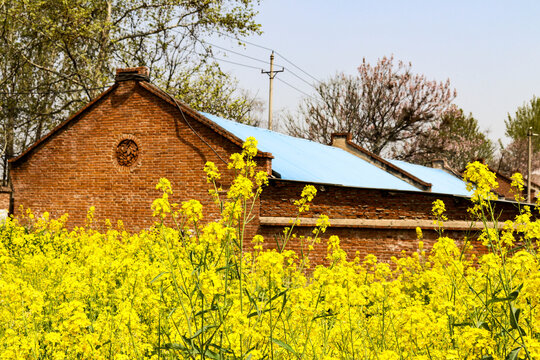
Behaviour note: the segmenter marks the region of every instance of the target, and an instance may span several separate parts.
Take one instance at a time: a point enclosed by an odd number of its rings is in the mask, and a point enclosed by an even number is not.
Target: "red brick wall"
[[[308,217],[316,217],[320,214],[325,214],[331,218],[396,219],[433,219],[431,213],[433,201],[440,199],[445,203],[447,217],[451,220],[469,220],[470,216],[467,210],[471,204],[469,198],[431,193],[355,188],[327,185],[314,185],[317,189],[317,194],[310,208],[310,212],[303,216]],[[280,180],[272,180],[271,184],[263,193],[261,197],[261,216],[296,216],[297,210],[293,203],[295,199],[299,198],[305,183]],[[512,218],[515,214],[516,208],[513,203],[505,202],[497,202],[495,211],[504,210],[502,219]]]
[[[327,248],[327,240],[332,235],[337,235],[340,240],[340,246],[347,252],[349,261],[353,260],[357,254],[363,260],[367,254],[374,254],[379,261],[390,263],[392,257],[398,257],[404,252],[407,256],[417,251],[419,242],[417,238],[415,229],[378,229],[356,228],[337,228],[329,227],[321,237],[322,241],[314,246],[314,250],[309,255],[312,264],[326,264]],[[264,248],[275,248],[275,237],[284,231],[282,227],[262,226],[258,232],[265,237]],[[439,236],[435,230],[422,230],[424,248],[428,253]],[[459,246],[463,246],[463,241],[466,231],[445,231],[444,235],[454,239]],[[313,236],[311,227],[297,227],[295,233],[299,236]],[[286,248],[301,254],[301,247],[299,241],[291,241]],[[473,253],[478,254],[485,253],[486,249],[479,242],[473,241]],[[475,232],[471,232],[469,237],[474,239]]]
[[[137,230],[151,226],[153,222],[151,207],[151,202],[162,194],[154,188],[160,177],[166,177],[172,182],[174,193],[172,200],[178,202],[194,198],[204,203],[206,218],[215,218],[217,211],[208,194],[209,185],[202,169],[206,161],[212,161],[225,173],[226,166],[188,127],[177,109],[135,83],[130,81],[119,83],[118,87],[62,130],[40,145],[38,149],[12,165],[11,174],[14,190],[15,212],[21,204],[38,213],[47,211],[54,217],[69,212],[69,226],[84,224],[87,210],[92,205],[96,207],[96,217],[100,219],[123,220],[127,229]],[[242,149],[186,114],[191,125],[226,161],[232,153]],[[129,168],[119,166],[116,159],[116,148],[121,139],[131,138],[138,144],[139,154],[136,165]],[[225,185],[230,181],[231,175],[225,174],[222,181]]]
[[[387,219],[410,220],[432,220],[431,210],[433,201],[440,198],[445,203],[449,220],[469,220],[467,209],[471,204],[469,199],[465,198],[426,193],[354,188],[326,185],[316,185],[318,192],[308,212],[302,217],[316,217],[323,213],[331,218],[352,219]],[[329,227],[323,237],[323,241],[317,245],[310,256],[314,263],[323,263],[326,256],[327,250],[326,240],[332,235],[339,236],[342,248],[346,250],[351,260],[358,250],[361,259],[368,254],[375,254],[381,261],[389,262],[392,256],[397,256],[403,251],[410,254],[418,249],[418,242],[415,228],[377,228]],[[261,216],[276,217],[295,217],[297,212],[293,203],[294,199],[298,199],[305,184],[279,180],[273,180],[270,185],[263,193],[261,199]],[[274,248],[276,239],[283,231],[283,227],[262,225],[258,231],[266,238],[266,246]],[[502,210],[501,221],[515,217],[516,211],[515,204],[498,201],[495,205],[496,213]],[[464,238],[474,239],[479,234],[477,230],[445,231],[445,236],[449,236],[460,244]],[[436,230],[423,229],[425,249],[430,249],[438,237]],[[312,227],[296,227],[298,236],[312,236]],[[481,244],[475,242],[474,247],[477,254],[487,251]],[[299,251],[301,245],[297,242],[290,242],[287,248]]]

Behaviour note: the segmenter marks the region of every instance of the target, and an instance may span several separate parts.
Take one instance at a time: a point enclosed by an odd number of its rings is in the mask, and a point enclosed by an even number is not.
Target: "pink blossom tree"
[[[441,82],[429,80],[423,75],[415,74],[411,71],[411,64],[400,61],[396,64],[393,57],[384,57],[377,61],[376,65],[372,65],[363,60],[356,75],[351,76],[341,73],[317,85],[315,96],[304,99],[295,115],[287,114],[286,125],[289,134],[328,144],[331,140],[331,134],[335,132],[350,132],[354,141],[377,154],[386,154],[391,147],[403,146],[431,128],[449,106],[457,94],[451,89],[449,81]]]

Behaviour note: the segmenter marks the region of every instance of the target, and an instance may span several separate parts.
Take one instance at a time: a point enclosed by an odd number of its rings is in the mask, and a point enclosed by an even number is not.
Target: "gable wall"
[[[88,208],[94,205],[97,219],[123,220],[127,229],[134,231],[151,226],[153,222],[151,204],[154,199],[161,196],[161,192],[154,188],[160,177],[167,177],[173,185],[174,194],[171,199],[178,202],[194,198],[204,203],[207,218],[215,218],[217,213],[208,193],[208,186],[203,168],[206,161],[213,161],[224,173],[227,166],[200,140],[186,124],[178,110],[131,81],[120,83],[117,89],[102,99],[94,106],[82,114],[80,119],[72,122],[26,157],[12,166],[11,176],[13,184],[15,214],[21,205],[39,214],[47,210],[54,217],[69,213],[69,227],[84,224]],[[241,151],[240,147],[185,114],[191,125],[220,155],[224,160],[228,160],[231,153]],[[116,159],[116,148],[120,140],[131,138],[138,144],[139,152],[137,164],[129,168],[119,166]],[[226,173],[221,181],[226,185],[232,177]]]

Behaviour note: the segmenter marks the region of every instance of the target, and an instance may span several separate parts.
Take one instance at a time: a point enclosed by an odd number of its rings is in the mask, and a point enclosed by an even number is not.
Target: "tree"
[[[540,98],[533,97],[529,103],[525,103],[519,107],[513,117],[509,114],[505,121],[506,129],[506,135],[510,137],[515,142],[521,142],[527,139],[527,134],[529,127],[532,127],[535,133],[540,133]],[[535,151],[540,151],[540,138],[536,137],[533,137],[533,147]],[[513,147],[519,146],[517,144]]]
[[[394,158],[408,161],[422,165],[430,165],[431,161],[437,159],[444,159],[454,169],[460,171],[464,169],[468,163],[478,159],[482,159],[488,162],[492,162],[494,157],[495,148],[493,142],[488,138],[487,134],[482,132],[479,127],[478,122],[471,114],[465,115],[463,111],[455,106],[451,106],[439,119],[434,122],[433,126],[417,136],[414,140],[408,143],[403,147],[395,149]]]
[[[249,94],[247,91],[239,91],[237,81],[228,74],[223,72],[215,62],[210,64],[205,64],[196,70],[197,76],[194,76],[189,73],[181,72],[174,78],[174,82],[169,83],[166,91],[188,104],[196,110],[206,112],[229,119],[233,119],[238,122],[250,125],[258,126],[260,122],[261,113],[263,109],[263,103],[258,99]]]
[[[500,153],[499,158],[495,162],[494,166],[497,170],[506,175],[509,176],[517,172],[521,173],[526,178],[528,171],[528,140],[526,139],[515,139],[505,146],[500,142]],[[531,169],[533,181],[538,182],[538,180],[534,180],[535,175],[538,175],[538,170],[540,170],[540,157],[534,155],[534,152],[531,161]]]
[[[505,146],[500,142],[500,155],[495,167],[504,174],[510,175],[516,172],[526,175],[528,164],[528,143],[527,134],[529,127],[533,127],[533,132],[540,133],[540,98],[533,97],[529,103],[525,103],[517,109],[514,116],[508,115],[505,121],[506,129],[506,135],[511,138],[511,142]],[[532,156],[532,173],[540,169],[540,159],[536,156]],[[532,137],[533,152],[540,151],[540,139],[537,137]]]
[[[354,141],[377,154],[383,154],[391,147],[401,146],[414,139],[432,125],[448,107],[455,96],[455,92],[450,87],[449,81],[444,82],[428,81],[425,76],[411,73],[411,65],[400,61],[395,65],[392,57],[382,57],[374,67],[364,60],[358,69],[358,74],[354,76],[339,74],[325,82],[316,85],[316,95],[304,99],[298,110],[298,116],[289,115],[287,121],[287,129],[290,134],[329,144],[332,132],[350,132]]]
[[[196,77],[200,74],[204,78],[216,65],[206,61],[212,56],[212,49],[204,45],[204,38],[211,34],[222,33],[233,37],[259,33],[260,26],[254,21],[256,0],[76,0],[64,1],[0,0],[0,51],[3,55],[0,61],[0,127],[3,132],[0,141],[5,149],[3,156],[4,169],[7,160],[36,140],[70,113],[99,94],[109,85],[116,67],[148,66],[158,85],[168,88],[189,74]],[[226,96],[213,100],[225,107],[231,102],[231,107],[239,109],[244,97],[230,85],[227,92],[217,92],[212,89],[200,96]],[[235,84],[227,74],[220,74],[221,84]],[[252,99],[248,97],[244,105],[250,104]]]

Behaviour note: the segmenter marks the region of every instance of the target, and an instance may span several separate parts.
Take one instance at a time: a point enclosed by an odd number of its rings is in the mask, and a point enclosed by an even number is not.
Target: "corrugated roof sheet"
[[[249,136],[255,137],[258,142],[258,147],[261,151],[270,152],[275,157],[272,161],[272,169],[280,174],[282,179],[359,187],[404,190],[417,190],[413,186],[359,158],[341,149],[304,139],[297,138],[272,131],[242,124],[228,120],[210,114],[202,113],[206,117],[244,141]]]
[[[471,192],[466,189],[466,183],[459,178],[443,170],[409,163],[397,160],[388,160],[388,161],[423,180],[432,184],[431,192],[437,193],[467,196],[471,196]]]
[[[244,141],[249,136],[255,137],[258,141],[259,150],[272,153],[274,157],[272,161],[272,169],[280,174],[282,179],[310,182],[333,184],[356,187],[416,191],[422,191],[408,183],[364,160],[339,148],[325,145],[305,139],[297,138],[268,130],[238,123],[211,114],[201,113],[206,117]],[[421,179],[433,184],[432,192],[448,194],[467,195],[464,183],[459,179],[441,170],[392,160],[393,163]]]

